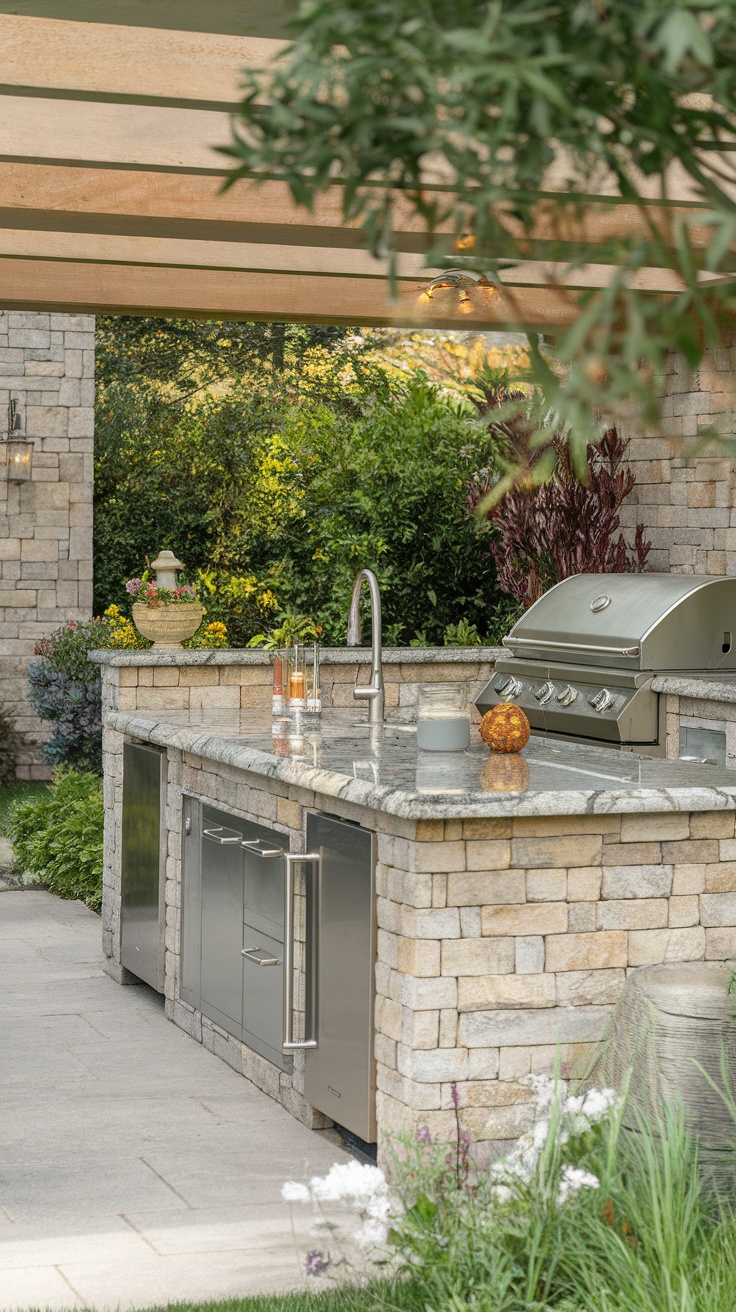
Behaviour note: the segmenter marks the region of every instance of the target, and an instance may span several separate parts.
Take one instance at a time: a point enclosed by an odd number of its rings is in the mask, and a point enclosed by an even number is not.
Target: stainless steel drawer
[[[291,1059],[283,1055],[282,1048],[283,988],[283,940],[266,935],[262,929],[245,921],[244,926],[244,943],[242,951],[243,966],[242,1041],[282,1069],[291,1069]]]

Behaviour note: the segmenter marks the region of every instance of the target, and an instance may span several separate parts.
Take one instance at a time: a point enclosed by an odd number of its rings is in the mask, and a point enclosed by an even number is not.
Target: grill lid
[[[692,576],[669,574],[626,574],[581,574],[562,581],[542,596],[520,619],[503,642],[517,657],[634,670],[736,670],[736,577]]]

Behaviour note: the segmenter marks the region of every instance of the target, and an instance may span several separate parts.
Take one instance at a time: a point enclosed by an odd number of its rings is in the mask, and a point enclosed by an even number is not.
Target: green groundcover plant
[[[100,911],[102,899],[103,819],[104,814],[102,782],[96,774],[61,767],[56,770],[49,791],[15,805],[5,828],[13,849],[16,869],[32,883],[41,882],[53,893],[63,898],[82,901],[94,911]]]

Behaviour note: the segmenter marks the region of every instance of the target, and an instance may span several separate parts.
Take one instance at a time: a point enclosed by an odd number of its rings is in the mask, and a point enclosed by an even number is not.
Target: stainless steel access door
[[[200,1010],[229,1033],[240,1039],[242,1031],[242,1005],[244,872],[241,829],[233,827],[239,821],[204,804],[202,808]]]
[[[165,755],[160,749],[126,742],[124,746],[121,860],[121,957],[123,966],[161,994],[164,990],[164,895],[162,826],[163,814],[162,796]]]
[[[320,857],[314,864],[317,876],[307,882],[307,967],[316,966],[315,1046],[306,1047],[305,1092],[306,1101],[367,1142],[375,1142],[375,1066],[373,1050],[376,935],[375,916],[375,866],[373,834],[357,826],[325,815],[310,814],[307,818],[307,851]]]

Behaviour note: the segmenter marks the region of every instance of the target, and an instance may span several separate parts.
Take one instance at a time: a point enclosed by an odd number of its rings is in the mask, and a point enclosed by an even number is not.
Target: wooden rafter
[[[216,148],[227,141],[242,65],[264,63],[280,48],[273,37],[233,35],[0,14],[4,67],[0,83],[0,301],[6,306],[106,310],[361,324],[427,324],[484,328],[525,324],[553,330],[575,318],[577,293],[610,277],[610,250],[618,237],[641,229],[643,212],[610,194],[579,207],[563,196],[540,197],[524,263],[501,274],[506,290],[473,298],[461,315],[455,294],[438,295],[427,305],[418,299],[433,270],[424,263],[429,241],[415,215],[396,198],[399,257],[396,299],[390,299],[385,264],[369,256],[360,226],[343,221],[339,186],[319,198],[311,212],[294,207],[284,185],[273,179],[220,192],[228,164]],[[678,290],[667,268],[642,271],[639,285],[657,295]],[[679,188],[679,215],[693,204],[683,182]],[[695,212],[691,230],[696,246],[704,240]],[[576,267],[566,265],[566,254],[575,253]],[[515,240],[512,216],[503,219]]]

